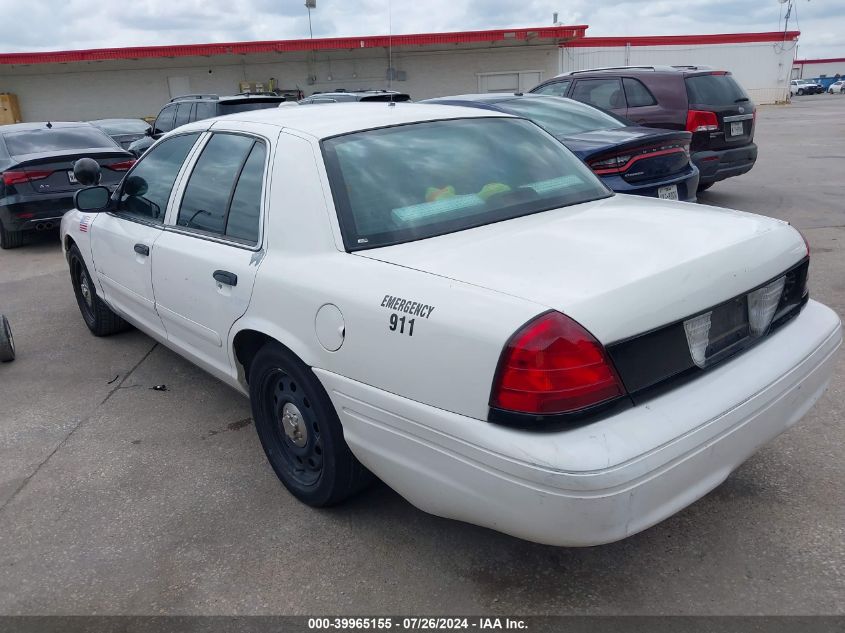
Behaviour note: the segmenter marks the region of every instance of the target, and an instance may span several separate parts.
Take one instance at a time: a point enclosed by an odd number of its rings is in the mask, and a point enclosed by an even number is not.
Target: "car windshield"
[[[12,133],[4,135],[6,146],[9,153],[14,156],[45,152],[96,148],[113,149],[117,146],[114,141],[98,128],[88,125],[76,127],[61,127],[45,128]]]
[[[353,133],[325,140],[322,145],[333,194],[347,251],[367,249],[431,237],[613,195],[589,169],[561,144],[532,123],[523,119],[482,117],[418,123]]]
[[[144,121],[139,119],[110,119],[106,120],[91,121],[91,123],[102,130],[107,134],[111,135],[128,134],[143,134],[151,126]]]
[[[498,107],[508,112],[530,119],[557,137],[598,130],[614,129],[626,127],[626,123],[612,115],[590,106],[571,100],[551,97],[519,98],[496,103]]]

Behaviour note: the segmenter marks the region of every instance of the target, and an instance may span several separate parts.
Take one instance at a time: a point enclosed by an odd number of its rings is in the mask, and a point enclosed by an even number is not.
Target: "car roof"
[[[386,102],[352,102],[348,103],[315,104],[298,108],[274,108],[242,112],[187,124],[176,128],[181,132],[193,130],[204,130],[221,121],[267,124],[301,132],[320,139],[358,131],[404,124],[438,120],[466,118],[501,117],[511,116],[504,113],[486,111],[477,108],[403,102],[391,104]]]
[[[49,122],[51,128],[47,128],[48,122],[28,122],[26,123],[19,123],[0,126],[0,134],[13,132],[30,131],[44,129],[68,128],[79,127],[94,127],[87,122]]]
[[[569,71],[555,76],[554,79],[565,78],[577,78],[578,76],[592,74],[607,74],[611,75],[630,74],[646,74],[653,75],[657,74],[670,75],[683,75],[708,73],[718,70],[713,67],[704,65],[649,65],[647,66],[635,66],[601,67],[586,69]],[[729,71],[723,71],[719,70],[718,72],[725,72],[729,74]]]

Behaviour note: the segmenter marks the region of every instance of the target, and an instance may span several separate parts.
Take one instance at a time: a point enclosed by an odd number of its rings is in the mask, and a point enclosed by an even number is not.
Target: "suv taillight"
[[[719,129],[717,116],[714,112],[693,110],[689,110],[686,125],[686,130],[690,132],[715,131]]]
[[[511,337],[500,358],[491,393],[490,406],[495,409],[519,413],[549,415],[580,411],[625,395],[625,390],[603,347],[591,334],[575,321],[558,312],[548,312],[528,323]]]

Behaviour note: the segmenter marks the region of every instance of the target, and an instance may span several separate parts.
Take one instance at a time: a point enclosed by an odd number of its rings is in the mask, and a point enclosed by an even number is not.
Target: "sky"
[[[661,35],[769,31],[782,30],[785,7],[776,0],[632,0],[617,2],[606,0],[317,0],[317,9],[311,12],[314,37],[387,34],[391,23],[393,34],[469,30],[493,28],[550,26],[555,10],[562,24],[589,24],[589,36]],[[110,47],[304,38],[309,36],[308,15],[302,0],[17,0],[0,0],[3,27],[0,31],[0,52],[82,49]],[[795,0],[788,28],[801,28],[798,58],[845,57],[845,0]]]

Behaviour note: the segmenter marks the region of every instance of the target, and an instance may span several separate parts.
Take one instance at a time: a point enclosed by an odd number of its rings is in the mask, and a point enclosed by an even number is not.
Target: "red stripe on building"
[[[584,37],[562,44],[568,48],[573,47],[623,47],[629,44],[633,46],[700,45],[794,41],[800,36],[800,31],[789,31],[787,32],[732,33],[724,34],[694,35],[660,36],[604,37]]]
[[[845,62],[845,57],[840,58],[811,59],[796,60],[795,59],[793,63],[797,65],[813,64],[834,63]]]
[[[227,55],[240,55],[256,53],[325,50],[343,50],[363,48],[378,48],[412,46],[418,47],[470,43],[543,40],[570,40],[584,36],[587,25],[546,27],[396,35],[306,39],[182,45],[95,49],[83,50],[0,54],[0,65],[59,63],[132,59]]]

